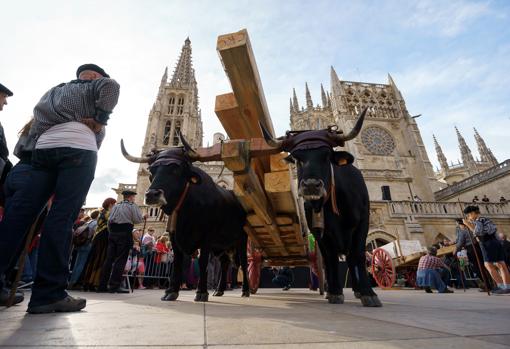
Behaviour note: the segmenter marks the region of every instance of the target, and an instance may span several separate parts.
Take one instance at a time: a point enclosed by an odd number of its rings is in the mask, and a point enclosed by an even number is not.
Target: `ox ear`
[[[200,174],[194,171],[190,171],[188,178],[188,181],[192,184],[201,184],[202,180]]]
[[[355,158],[354,157],[351,153],[344,151],[334,151],[332,155],[332,162],[337,165],[344,165],[351,164],[353,163]]]
[[[293,155],[289,155],[286,157],[282,159],[285,161],[285,162],[295,164],[296,161],[295,160],[292,156]]]

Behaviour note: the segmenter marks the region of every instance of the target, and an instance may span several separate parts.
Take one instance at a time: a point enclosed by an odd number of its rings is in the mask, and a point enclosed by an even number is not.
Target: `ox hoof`
[[[328,298],[328,303],[333,304],[343,304],[344,302],[344,295],[342,294],[337,295],[329,294],[327,300]]]
[[[177,292],[173,292],[169,293],[164,293],[166,294],[162,297],[161,298],[162,301],[174,301],[178,299],[179,293]]]
[[[224,295],[224,291],[222,291],[216,290],[213,294],[213,296],[218,297],[220,297]]]
[[[247,290],[245,291],[242,292],[242,297],[250,297],[250,291]]]
[[[207,302],[208,300],[209,293],[207,292],[201,293],[197,292],[195,297],[194,301],[199,302]]]
[[[356,291],[354,293],[355,298],[360,299],[362,296],[360,292]]]
[[[360,299],[362,303],[363,306],[368,307],[382,307],[382,304],[377,295],[373,295],[375,296],[361,296]]]

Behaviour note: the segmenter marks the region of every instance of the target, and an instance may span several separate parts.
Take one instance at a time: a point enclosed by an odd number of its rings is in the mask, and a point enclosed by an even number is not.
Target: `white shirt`
[[[83,123],[71,121],[72,122],[67,122],[53,126],[42,134],[38,139],[35,148],[40,149],[58,148],[67,147],[93,151],[97,152],[98,150],[96,136],[92,130]]]

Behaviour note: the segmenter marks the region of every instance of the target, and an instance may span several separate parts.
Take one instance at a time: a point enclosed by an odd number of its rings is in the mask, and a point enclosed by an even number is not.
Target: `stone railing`
[[[470,188],[480,185],[480,184],[499,177],[505,174],[510,173],[510,159],[509,159],[501,163],[484,171],[458,182],[434,193],[436,200],[443,200],[463,191]]]
[[[462,216],[462,210],[469,205],[473,205],[473,203],[467,202],[424,202],[402,201],[388,201],[387,204],[390,216],[395,217],[404,217],[408,216],[421,217],[449,217],[456,218]],[[510,203],[477,203],[482,215],[493,217],[510,217]]]

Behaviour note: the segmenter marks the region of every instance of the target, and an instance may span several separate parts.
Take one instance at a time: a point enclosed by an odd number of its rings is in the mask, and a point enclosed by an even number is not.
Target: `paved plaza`
[[[286,292],[275,289],[261,289],[258,294],[246,299],[241,298],[239,291],[227,292],[223,298],[210,297],[210,302],[205,304],[193,302],[194,292],[182,292],[178,302],[160,302],[161,290],[143,290],[127,295],[73,292],[78,296],[87,297],[88,303],[84,312],[65,314],[30,315],[25,313],[27,301],[10,309],[0,308],[0,347],[92,347],[101,348],[128,347],[245,348],[492,348],[510,348],[510,296],[488,296],[475,290],[458,291],[454,294],[427,294],[421,291],[377,291],[384,303],[384,308],[363,308],[350,290],[346,290],[346,302],[342,305],[330,305],[319,294],[303,289],[297,289]]]

